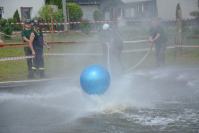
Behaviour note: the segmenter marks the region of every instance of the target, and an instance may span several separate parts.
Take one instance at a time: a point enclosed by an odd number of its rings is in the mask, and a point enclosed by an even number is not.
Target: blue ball
[[[88,94],[94,94],[99,95],[104,93],[108,88],[110,84],[110,75],[106,68],[105,68],[100,65],[92,65],[84,69],[80,76],[80,83],[83,90]]]

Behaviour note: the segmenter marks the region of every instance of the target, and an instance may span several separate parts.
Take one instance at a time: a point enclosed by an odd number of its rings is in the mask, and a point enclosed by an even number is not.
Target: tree
[[[52,6],[46,5],[42,7],[39,12],[39,16],[46,21],[50,21],[53,13],[53,9],[50,7]]]
[[[62,0],[46,0],[46,4],[49,5],[57,5],[60,10],[62,7]]]
[[[68,3],[74,3],[76,1],[74,0],[67,0]]]
[[[96,21],[102,21],[103,20],[103,16],[102,12],[98,11],[100,10],[95,10],[93,14],[93,19]]]
[[[63,20],[63,15],[61,10],[59,10],[55,12],[53,12],[53,8],[49,5],[46,5],[42,7],[39,12],[39,17],[46,21],[51,21],[52,17],[54,20],[60,21]]]
[[[194,17],[195,17],[196,21],[195,20],[196,24],[195,26],[197,27],[193,28],[193,34],[198,36],[199,34],[199,9],[198,11],[194,11],[189,14]]]
[[[13,18],[16,22],[20,22],[20,18],[18,10],[16,10],[13,16]]]
[[[52,16],[54,17],[52,18],[59,22],[63,20],[63,13],[61,9],[58,9],[58,11],[54,12]]]
[[[196,18],[197,19],[199,19],[199,11],[193,11],[189,14],[192,16]]]
[[[74,3],[67,3],[66,8],[68,12],[69,20],[72,21],[80,21],[83,15],[82,9],[81,8],[78,4]]]

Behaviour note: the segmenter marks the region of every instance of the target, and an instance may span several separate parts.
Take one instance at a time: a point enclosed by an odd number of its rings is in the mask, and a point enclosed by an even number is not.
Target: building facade
[[[123,11],[123,17],[127,19],[146,19],[151,18],[157,16],[157,7],[156,0],[122,0],[123,4],[124,2]]]
[[[100,0],[76,0],[75,2],[79,4],[83,12],[83,18],[84,20],[88,20],[92,21],[94,18],[93,17],[93,13],[97,10],[99,10]]]
[[[128,20],[140,20],[149,19],[153,17],[158,17],[166,21],[174,21],[176,16],[176,7],[178,3],[180,4],[182,11],[182,15],[185,20],[189,19],[193,19],[193,18],[190,14],[190,12],[195,11],[199,9],[199,0],[113,0],[101,0],[101,9],[104,13],[105,14],[105,18],[111,20],[119,18],[117,17],[122,18],[121,17]]]
[[[18,10],[21,20],[30,19],[36,16],[38,16],[38,12],[43,5],[45,5],[45,0],[0,0],[0,18],[6,18],[4,19],[11,18],[12,18],[16,10]]]
[[[118,18],[123,18],[129,20],[139,20],[148,19],[153,17],[157,17],[162,18],[162,19],[167,21],[171,21],[175,20],[175,17],[176,7],[179,2],[180,6],[181,6],[183,19],[190,19],[194,18],[190,15],[190,12],[194,11],[199,9],[199,0],[76,0],[74,1],[80,5],[83,12],[83,19],[89,20],[93,21],[93,14],[95,10],[99,10],[100,9],[103,13],[106,21],[107,20],[114,20]],[[45,5],[45,0],[0,0],[0,18],[12,18],[14,14],[15,11],[18,10],[21,20],[29,19],[38,16],[38,12],[43,5]]]

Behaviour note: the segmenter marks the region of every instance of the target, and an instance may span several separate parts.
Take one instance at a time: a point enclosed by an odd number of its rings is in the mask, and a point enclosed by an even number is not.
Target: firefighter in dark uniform
[[[45,76],[44,69],[45,71],[44,65],[43,48],[44,44],[48,49],[49,47],[45,41],[44,40],[44,39],[42,31],[41,26],[37,20],[35,20],[33,26],[33,31],[30,38],[30,43],[32,44],[30,44],[33,49],[32,48],[32,53],[35,53],[35,57],[33,59],[33,63],[32,68],[33,72],[39,71],[40,78],[46,77]]]
[[[158,18],[154,18],[152,21],[152,25],[149,32],[150,32],[149,39],[150,42],[155,45],[156,55],[156,62],[158,67],[163,66],[165,63],[165,57],[166,47],[167,37],[165,32],[164,29],[160,23],[160,19]]]
[[[123,42],[119,32],[117,28],[112,25],[112,28],[109,24],[105,24],[102,26],[102,30],[100,36],[100,40],[102,45],[104,60],[106,65],[105,65],[109,70],[112,76],[118,76],[122,74],[121,51],[122,53],[123,46]]]
[[[29,45],[30,43],[30,38],[32,31],[33,33],[32,26],[31,19],[30,21],[29,19],[25,21],[24,24],[24,28],[21,33],[22,38],[23,42],[27,45],[24,47],[25,56],[31,56],[35,54],[33,53],[32,52],[32,51]],[[27,58],[28,75],[28,78],[34,78],[33,72],[32,69],[32,60],[31,58]]]

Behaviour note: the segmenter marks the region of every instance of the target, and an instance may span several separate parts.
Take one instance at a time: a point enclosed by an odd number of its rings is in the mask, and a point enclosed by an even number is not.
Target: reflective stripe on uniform
[[[36,67],[32,67],[33,70],[36,70]]]
[[[39,68],[39,70],[45,70],[45,68]]]

